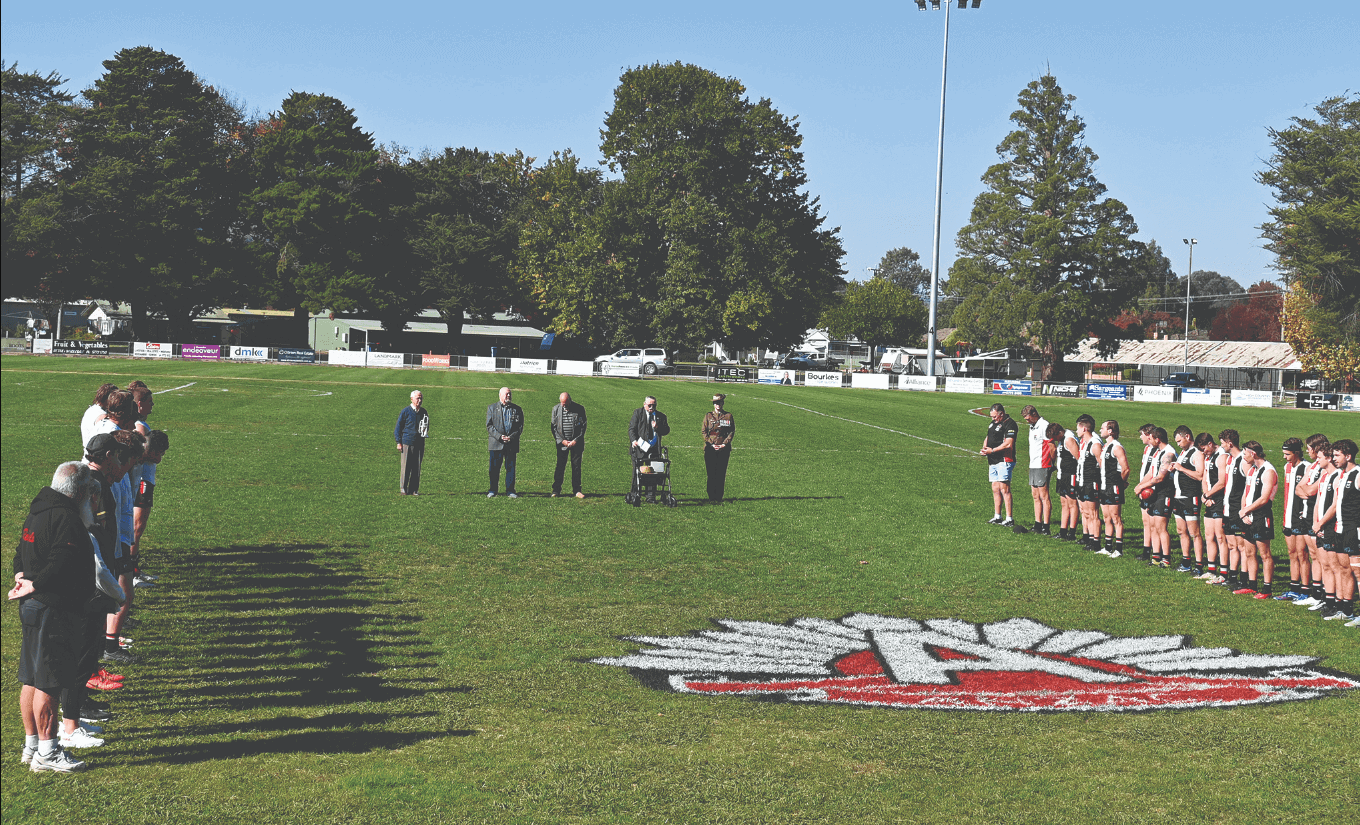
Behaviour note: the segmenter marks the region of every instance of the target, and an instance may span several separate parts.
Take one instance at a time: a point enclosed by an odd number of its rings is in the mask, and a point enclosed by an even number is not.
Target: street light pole
[[[942,205],[942,183],[947,77],[947,57],[949,32],[950,0],[944,0],[945,17],[937,159],[937,166],[930,294],[927,345],[927,375],[934,377],[936,373],[937,324]],[[915,0],[920,11],[927,11],[927,0]],[[939,10],[942,0],[929,0],[932,10]],[[966,7],[968,0],[957,0],[961,9]],[[972,8],[979,8],[981,0],[972,0]]]
[[[1182,240],[1189,248],[1189,260],[1186,279],[1187,283],[1186,297],[1184,371],[1188,372],[1189,352],[1189,334],[1191,287],[1191,277],[1193,273],[1193,249],[1198,239],[1191,238]]]

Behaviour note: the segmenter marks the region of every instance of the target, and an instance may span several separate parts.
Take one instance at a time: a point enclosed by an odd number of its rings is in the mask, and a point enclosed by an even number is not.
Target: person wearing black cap
[[[713,410],[705,414],[702,430],[704,442],[704,455],[707,474],[707,493],[710,503],[720,505],[724,496],[725,478],[731,452],[731,444],[735,431],[735,425],[733,415],[724,409],[725,394],[715,394],[712,398]]]

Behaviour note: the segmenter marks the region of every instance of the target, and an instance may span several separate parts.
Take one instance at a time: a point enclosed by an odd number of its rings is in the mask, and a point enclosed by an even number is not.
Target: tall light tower
[[[1191,238],[1182,240],[1189,248],[1189,260],[1186,281],[1187,281],[1186,300],[1185,330],[1184,371],[1188,372],[1189,352],[1189,336],[1191,285],[1191,277],[1193,273],[1193,249],[1198,239]]]
[[[930,297],[929,301],[927,375],[936,376],[935,366],[937,342],[937,317],[941,228],[943,155],[945,124],[945,109],[947,82],[947,60],[950,4],[948,0],[944,0],[945,16],[938,146],[934,228],[933,237]],[[931,10],[939,10],[943,0],[928,0]],[[920,11],[927,11],[927,0],[915,0]],[[968,8],[969,0],[957,0],[958,8],[963,9]],[[979,8],[981,0],[971,0],[971,8]]]

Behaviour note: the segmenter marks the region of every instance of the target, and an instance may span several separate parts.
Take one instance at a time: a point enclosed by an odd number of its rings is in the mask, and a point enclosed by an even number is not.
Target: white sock
[[[39,743],[39,739],[38,735],[25,735],[25,749],[36,749]]]
[[[39,739],[37,744],[38,754],[45,757],[50,755],[56,750],[57,744],[56,740],[49,739],[45,740]]]

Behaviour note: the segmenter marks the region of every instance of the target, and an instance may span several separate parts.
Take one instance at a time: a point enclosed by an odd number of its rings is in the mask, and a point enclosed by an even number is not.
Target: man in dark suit
[[[573,402],[568,392],[562,392],[559,398],[559,404],[552,409],[550,423],[557,454],[552,491],[552,497],[560,496],[567,462],[571,463],[573,494],[578,498],[583,498],[581,468],[587,422],[586,412],[581,405]]]
[[[499,400],[487,408],[487,429],[489,438],[490,466],[490,485],[487,497],[494,498],[498,491],[501,464],[505,465],[505,480],[507,496],[512,499],[518,498],[515,488],[515,474],[517,454],[520,448],[520,439],[524,425],[523,409],[511,402],[512,392],[507,386],[499,389]]]
[[[644,461],[661,459],[661,438],[670,432],[666,415],[657,409],[657,399],[653,396],[647,396],[644,400],[644,406],[635,410],[630,420],[629,429],[630,451],[635,466]],[[648,494],[647,500],[651,502],[655,500],[654,488],[648,488],[653,491]]]

